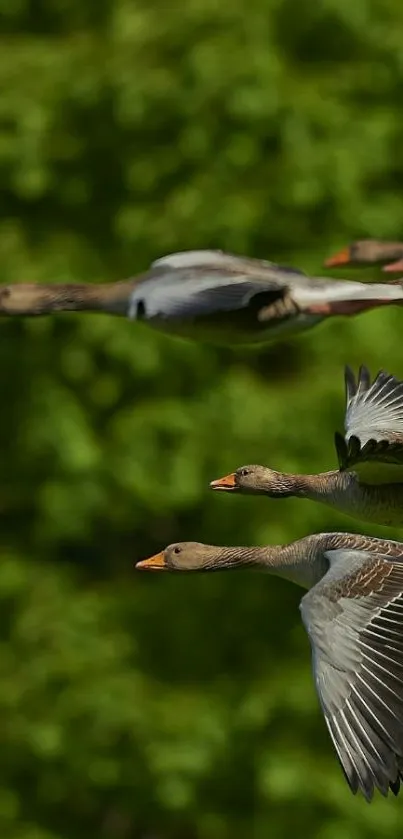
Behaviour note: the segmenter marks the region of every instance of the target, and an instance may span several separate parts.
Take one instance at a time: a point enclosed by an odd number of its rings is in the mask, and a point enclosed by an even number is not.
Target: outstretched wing
[[[196,251],[184,251],[158,258],[151,265],[152,270],[159,269],[163,270],[192,269],[198,267],[204,269],[209,266],[215,268],[220,267],[225,270],[234,271],[238,273],[240,270],[249,274],[265,272],[270,269],[279,270],[290,273],[306,276],[304,272],[291,266],[280,265],[271,261],[236,255],[219,250],[198,250]]]
[[[150,270],[132,292],[129,310],[129,318],[190,319],[226,311],[235,311],[248,307],[253,302],[257,309],[282,299],[285,295],[291,276],[304,277],[303,273],[296,269],[283,267],[269,262],[209,250],[203,251],[192,251],[174,254],[155,260]]]
[[[332,566],[323,579],[302,598],[301,605],[302,618],[311,642],[315,683],[328,729],[347,780],[353,792],[360,790],[369,801],[376,789],[386,796],[389,788],[397,795],[403,775],[403,561],[389,560],[377,554],[351,550],[328,551]]]
[[[363,482],[370,483],[403,482],[403,382],[381,370],[372,383],[368,369],[362,365],[357,380],[348,366],[345,371],[346,399],[345,437],[336,432],[335,441],[340,470],[355,470]]]

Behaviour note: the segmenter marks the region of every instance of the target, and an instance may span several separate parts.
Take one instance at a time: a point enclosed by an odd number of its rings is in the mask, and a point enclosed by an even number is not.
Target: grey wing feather
[[[347,367],[345,373],[346,399],[345,436],[336,435],[336,445],[339,461],[339,465],[342,470],[354,468],[365,478],[365,474],[362,464],[368,463],[379,464],[388,464],[403,468],[403,382],[381,370],[372,383],[368,368],[361,366],[357,381],[351,369]],[[385,478],[392,481],[403,481],[403,469],[396,468],[385,472]],[[371,480],[377,482],[376,469]],[[361,470],[355,468],[361,463]]]
[[[267,269],[277,269],[286,273],[291,273],[305,276],[304,272],[291,266],[285,266],[265,260],[256,259],[251,257],[246,257],[224,252],[220,250],[196,250],[194,251],[186,251],[168,255],[157,259],[151,265],[151,269],[171,270],[215,267],[217,269],[252,273],[258,271],[262,271],[267,272]]]
[[[355,383],[352,371],[347,367],[346,372],[346,379],[347,401],[345,423],[346,437],[357,436],[363,445],[370,439],[386,439],[394,433],[399,432],[403,435],[403,382],[381,370],[371,384],[369,371],[363,365],[360,369],[357,383]]]
[[[386,796],[390,788],[397,795],[403,775],[403,558],[391,561],[375,553],[350,550],[329,551],[325,556],[331,561],[331,568],[322,579],[301,601],[302,618],[311,642],[315,683],[327,726],[345,775],[354,793],[359,789],[370,801],[376,788]]]
[[[192,277],[189,282],[181,284],[180,278],[172,281],[169,277],[162,283],[157,284],[151,280],[139,284],[130,295],[129,318],[138,318],[139,305],[141,305],[141,318],[172,318],[177,319],[192,318],[224,311],[235,311],[247,307],[255,297],[259,296],[260,306],[269,305],[275,299],[281,299],[285,291],[278,283],[255,281],[245,276],[236,276],[218,280],[217,275],[204,272]]]
[[[129,318],[187,319],[227,311],[235,311],[247,307],[256,296],[260,295],[255,307],[268,305],[282,298],[286,292],[291,274],[302,276],[297,270],[282,268],[271,263],[224,253],[220,251],[191,251],[167,256],[155,261],[150,270],[137,285],[130,296]]]
[[[155,260],[151,264],[151,269],[157,269],[159,268],[164,269],[175,270],[183,268],[187,269],[196,267],[228,265],[229,258],[222,250],[197,250],[195,251],[188,251],[180,252],[161,257]]]

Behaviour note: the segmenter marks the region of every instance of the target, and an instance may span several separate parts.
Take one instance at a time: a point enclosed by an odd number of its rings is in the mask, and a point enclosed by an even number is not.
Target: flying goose
[[[403,526],[403,382],[383,371],[379,372],[372,384],[368,368],[361,366],[357,382],[349,366],[345,370],[346,402],[345,437],[336,431],[335,443],[340,469],[313,475],[306,475],[282,473],[261,465],[240,466],[236,471],[210,483],[213,490],[264,495],[274,498],[284,498],[294,496],[319,501],[353,517],[391,526]]]
[[[403,243],[370,239],[357,240],[330,257],[325,261],[324,266],[330,268],[343,266],[348,267],[386,266],[386,264],[399,259],[403,257]],[[383,270],[401,271],[401,266],[391,266]]]
[[[377,788],[385,797],[390,789],[397,796],[403,776],[403,543],[346,533],[320,533],[283,546],[251,547],[221,547],[192,542],[174,543],[157,555],[137,563],[138,570],[211,571],[254,565],[295,582],[310,590],[303,596],[300,606],[302,618],[311,643],[314,679],[325,721],[347,781],[353,793],[360,790],[369,802]]]
[[[164,332],[216,343],[232,344],[243,343],[262,343],[300,332],[331,316],[356,314],[382,305],[403,304],[403,284],[383,283],[378,284],[310,277],[298,270],[261,260],[210,250],[177,253],[157,259],[146,273],[129,280],[110,284],[78,285],[18,284],[0,287],[0,315],[42,315],[60,311],[102,312],[144,322]]]

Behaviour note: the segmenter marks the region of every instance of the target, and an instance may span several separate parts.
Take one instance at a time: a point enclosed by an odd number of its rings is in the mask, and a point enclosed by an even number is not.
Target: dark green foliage
[[[319,713],[310,670],[310,649],[298,616],[299,591],[288,584],[251,573],[184,577],[135,575],[133,563],[175,540],[192,539],[225,544],[284,542],[313,531],[341,529],[370,531],[370,527],[306,502],[223,497],[208,492],[208,481],[245,463],[262,461],[280,470],[316,471],[337,465],[332,433],[343,421],[343,365],[366,363],[374,374],[380,367],[402,376],[403,314],[396,309],[323,325],[294,343],[259,353],[220,350],[170,339],[121,320],[96,315],[0,322],[1,432],[0,493],[2,559],[0,565],[0,835],[8,839],[284,839],[301,832],[313,839],[392,839],[401,835],[401,802],[377,800],[370,808],[348,792]],[[320,275],[322,258],[357,236],[403,238],[402,5],[396,0],[254,1],[163,3],[140,0],[0,1],[0,212],[1,281],[73,282],[123,278],[145,269],[151,259],[178,249],[216,247],[296,265]]]

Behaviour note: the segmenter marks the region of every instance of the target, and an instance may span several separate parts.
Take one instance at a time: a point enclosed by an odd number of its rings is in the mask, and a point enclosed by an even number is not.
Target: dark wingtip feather
[[[348,456],[349,460],[358,458],[361,450],[361,444],[359,438],[355,435],[351,435],[348,441]]]
[[[395,796],[399,795],[400,787],[400,778],[399,774],[397,778],[394,782],[390,781],[389,784],[390,789]]]
[[[369,369],[365,365],[361,365],[359,369],[357,380],[352,369],[349,365],[345,365],[345,377],[346,397],[348,402],[356,396],[358,392],[365,392],[371,387],[371,377]]]
[[[361,390],[365,391],[369,389],[371,382],[371,378],[369,370],[365,365],[361,365],[359,370],[358,381],[358,386],[357,390]]]
[[[345,365],[345,388],[346,398],[349,402],[355,395],[357,391],[357,387],[354,374],[352,369],[349,365]]]
[[[397,380],[392,375],[381,369],[377,374],[373,384],[377,387],[381,387],[389,381],[396,382]]]
[[[348,449],[344,436],[340,432],[336,431],[334,435],[334,440],[338,461],[339,466],[339,470],[342,471],[346,468],[347,463]]]
[[[347,442],[343,436],[339,432],[335,432],[335,444],[339,465],[339,471],[345,471],[350,466],[351,462],[355,462],[361,453],[361,445],[359,439],[354,434],[349,438]]]
[[[341,760],[337,752],[336,753],[337,758],[345,779],[353,795],[356,796],[359,788],[358,783],[357,776],[353,773],[349,773],[346,769]]]

